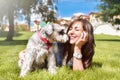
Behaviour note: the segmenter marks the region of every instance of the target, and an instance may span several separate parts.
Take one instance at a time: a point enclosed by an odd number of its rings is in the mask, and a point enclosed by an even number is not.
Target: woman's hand
[[[88,33],[84,31],[81,33],[80,39],[79,37],[78,41],[75,43],[75,47],[78,47],[80,50],[84,44],[88,41]]]

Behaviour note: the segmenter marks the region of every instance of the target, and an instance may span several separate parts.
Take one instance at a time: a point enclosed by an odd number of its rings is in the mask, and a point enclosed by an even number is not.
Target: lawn
[[[27,41],[29,38],[33,33],[31,32],[19,32],[15,33],[14,37],[14,41],[10,42],[8,42],[4,41],[7,35],[8,34],[4,32],[0,32],[0,80],[120,80],[120,58],[120,37],[116,36],[104,35],[95,35],[95,39],[96,45],[95,50],[95,54],[93,58],[93,63],[91,67],[86,70],[82,71],[73,71],[68,67],[59,67],[58,69],[58,73],[54,75],[49,74],[46,70],[41,70],[35,71],[31,73],[27,73],[29,74],[24,78],[19,78],[20,69],[19,69],[17,65],[18,57],[18,53],[26,47]]]

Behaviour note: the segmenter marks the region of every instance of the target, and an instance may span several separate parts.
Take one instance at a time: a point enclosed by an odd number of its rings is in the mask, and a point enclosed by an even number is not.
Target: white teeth
[[[70,39],[74,39],[74,37],[70,37]]]
[[[74,38],[72,35],[70,38]]]

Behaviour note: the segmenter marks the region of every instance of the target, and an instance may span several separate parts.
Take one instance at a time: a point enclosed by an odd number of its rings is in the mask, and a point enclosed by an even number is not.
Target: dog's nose
[[[61,35],[65,34],[64,30],[63,29],[58,33]]]

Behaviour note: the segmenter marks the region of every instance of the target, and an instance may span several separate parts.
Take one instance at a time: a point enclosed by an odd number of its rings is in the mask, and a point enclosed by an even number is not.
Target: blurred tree
[[[9,24],[9,30],[7,38],[7,40],[12,40],[12,38],[14,34],[14,15],[15,5],[14,0],[0,0],[0,15],[1,21],[3,17],[6,16],[7,16]]]
[[[50,19],[55,19],[55,17],[51,15],[55,15],[50,13],[53,13],[48,9],[54,9],[54,7],[56,7],[53,3],[59,0],[0,0],[0,20],[2,20],[4,16],[6,16],[8,20],[9,24],[9,31],[7,37],[6,41],[7,39],[7,41],[11,41],[13,40],[14,32],[14,20],[15,16],[19,16],[19,14],[23,14],[25,15],[27,20],[28,20],[28,24],[30,24],[30,14],[35,13],[41,13],[42,17],[43,17],[45,18],[42,20],[47,20],[45,21],[49,20],[49,19],[48,15],[53,17]]]
[[[31,9],[34,9],[35,11],[38,0],[17,0],[17,16],[19,16],[19,14],[24,14],[25,15],[28,22],[28,25],[30,26],[30,16],[32,13]],[[43,1],[41,0],[41,1]],[[21,11],[20,10],[21,10]],[[21,13],[20,12],[21,12]]]
[[[110,22],[114,24],[120,24],[120,19],[116,19],[118,20],[112,18],[115,16],[116,16],[120,15],[120,0],[100,0],[101,2],[101,3],[98,7],[101,11],[103,17],[103,21],[108,22]]]
[[[57,13],[56,12],[57,8],[55,4],[53,3],[58,1],[56,0],[47,0],[46,2],[44,1],[39,2],[38,9],[38,13],[41,13],[42,15],[42,20],[46,22],[55,22],[55,21],[57,17]]]

